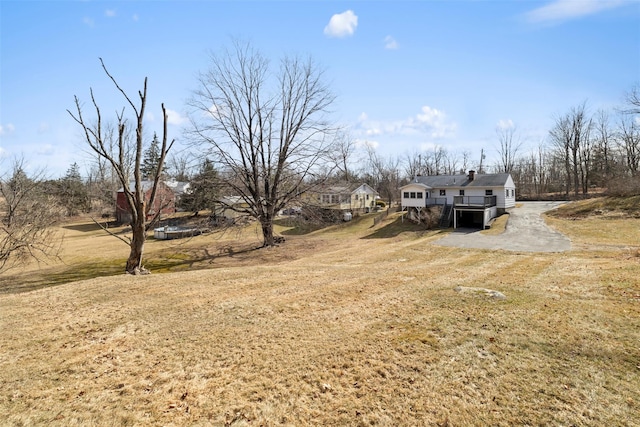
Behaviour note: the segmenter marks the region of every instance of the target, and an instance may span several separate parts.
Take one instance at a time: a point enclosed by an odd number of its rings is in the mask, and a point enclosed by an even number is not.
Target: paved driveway
[[[518,202],[523,205],[511,210],[505,233],[498,235],[484,235],[475,229],[458,229],[433,243],[439,245],[467,248],[490,249],[500,249],[514,251],[537,252],[563,252],[571,249],[571,241],[565,236],[547,227],[542,218],[541,214],[558,206],[564,202]]]

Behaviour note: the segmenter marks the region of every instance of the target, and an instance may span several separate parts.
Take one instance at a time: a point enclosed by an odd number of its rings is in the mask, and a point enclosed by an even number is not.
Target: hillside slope
[[[545,254],[456,249],[430,245],[439,234],[409,232],[393,218],[375,228],[360,223],[352,234],[346,226],[289,239],[282,247],[239,254],[234,266],[232,256],[199,260],[218,268],[134,277],[123,275],[80,281],[23,293],[0,295],[0,412],[4,414],[1,425],[203,425],[226,426],[261,425],[634,425],[640,423],[640,348],[640,286],[637,281],[640,260],[621,249],[579,250],[561,254]],[[228,241],[209,241],[206,248],[189,247],[196,239],[172,250],[213,250]],[[507,299],[495,299],[481,289],[499,290]],[[479,292],[459,292],[474,286]]]

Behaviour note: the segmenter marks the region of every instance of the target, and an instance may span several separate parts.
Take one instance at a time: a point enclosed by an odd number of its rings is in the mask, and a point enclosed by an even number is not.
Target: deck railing
[[[497,205],[497,196],[454,196],[454,207],[481,207],[483,208],[492,207]]]
[[[446,197],[435,197],[431,198],[426,198],[425,201],[425,206],[427,206],[446,205],[447,201]]]

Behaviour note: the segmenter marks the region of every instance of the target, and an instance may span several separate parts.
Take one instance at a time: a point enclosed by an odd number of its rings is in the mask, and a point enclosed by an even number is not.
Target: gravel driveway
[[[522,206],[512,209],[509,218],[505,232],[499,235],[483,235],[476,229],[467,229],[459,228],[433,243],[438,245],[467,248],[488,249],[498,249],[514,251],[537,252],[563,252],[571,249],[571,242],[566,236],[547,227],[540,215],[544,212],[555,208],[565,202],[519,202]]]

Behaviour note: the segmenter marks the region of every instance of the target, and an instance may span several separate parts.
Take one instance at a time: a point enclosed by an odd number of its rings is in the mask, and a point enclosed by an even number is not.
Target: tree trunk
[[[133,236],[130,245],[130,253],[126,265],[126,273],[137,275],[150,273],[142,265],[142,258],[146,236],[145,225],[144,219],[139,219],[131,224]]]
[[[275,246],[273,231],[273,222],[268,218],[264,219],[266,220],[261,221],[261,225],[263,236],[263,247]]]

